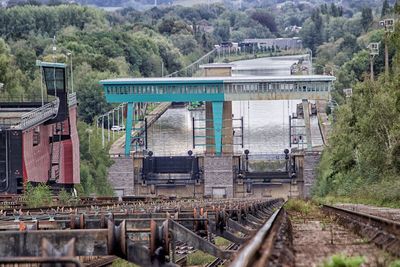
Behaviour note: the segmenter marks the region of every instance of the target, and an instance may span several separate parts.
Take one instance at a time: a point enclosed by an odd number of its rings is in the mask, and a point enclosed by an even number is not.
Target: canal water
[[[250,101],[237,101],[233,102],[233,109],[234,119],[239,119],[243,117],[244,133],[244,148],[240,147],[241,139],[239,130],[234,132],[237,132],[235,140],[235,152],[240,153],[245,149],[249,149],[251,154],[269,153],[273,154],[278,153],[283,153],[284,148],[289,148],[289,115],[296,112],[296,104],[301,103],[300,99],[298,100]],[[179,108],[171,108],[164,113],[150,128],[148,132],[148,149],[154,152],[155,156],[180,155],[187,155],[187,150],[192,150],[196,153],[202,153],[206,147],[200,146],[193,150],[193,145],[192,116],[196,119],[195,127],[204,127],[204,121],[205,115],[204,111],[188,111],[186,107]],[[288,56],[284,57],[264,58],[232,62],[235,66],[233,72],[234,76],[246,75],[263,76],[275,76],[290,75],[290,68],[292,64],[297,62],[303,56]],[[313,133],[319,134],[314,127],[318,127],[316,118],[312,118],[311,122]],[[312,141],[313,145],[322,145],[321,137],[315,136]],[[196,138],[196,143],[201,145],[205,143],[204,138]],[[240,126],[240,121],[234,121],[234,126]]]

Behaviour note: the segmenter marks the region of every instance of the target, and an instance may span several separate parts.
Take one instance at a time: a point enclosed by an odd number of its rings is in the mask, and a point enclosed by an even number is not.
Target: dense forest
[[[380,56],[375,58],[375,70],[378,81],[370,81],[367,74],[369,70],[369,54],[365,47],[371,42],[383,42],[385,34],[379,23],[380,19],[392,16],[396,8],[393,1],[356,1],[344,0],[340,6],[328,1],[242,1],[242,9],[238,8],[237,1],[224,1],[232,4],[195,5],[190,7],[167,5],[140,10],[132,6],[111,12],[96,8],[74,4],[65,4],[61,1],[47,1],[45,6],[41,1],[8,1],[9,7],[0,9],[0,82],[4,84],[1,93],[3,99],[35,97],[40,94],[40,76],[34,60],[54,60],[70,63],[72,53],[74,72],[74,85],[79,99],[79,131],[81,138],[81,193],[112,194],[106,180],[107,168],[112,162],[107,156],[107,149],[101,149],[99,136],[94,134],[90,145],[86,134],[96,117],[112,107],[106,103],[98,81],[102,79],[127,76],[142,77],[160,76],[163,68],[165,74],[178,70],[192,62],[223,41],[239,42],[246,38],[291,37],[300,36],[305,47],[310,48],[315,56],[315,73],[330,73],[338,77],[333,95],[335,101],[341,105],[331,114],[334,124],[334,130],[320,168],[320,179],[315,191],[316,196],[344,196],[359,193],[373,192],[373,186],[383,183],[394,184],[399,170],[400,136],[398,92],[396,93],[398,57],[396,53],[399,42],[397,31],[390,36],[389,53],[392,72],[389,77],[384,77],[383,44],[380,48]],[[342,92],[346,88],[353,88],[353,98],[347,100]],[[117,7],[120,2],[137,2],[133,1],[100,1]],[[300,32],[291,30],[293,26],[301,27]],[[86,1],[81,4],[96,4],[95,1]],[[400,197],[392,191],[391,199]],[[385,125],[376,127],[378,121]],[[53,46],[57,47],[54,54]]]

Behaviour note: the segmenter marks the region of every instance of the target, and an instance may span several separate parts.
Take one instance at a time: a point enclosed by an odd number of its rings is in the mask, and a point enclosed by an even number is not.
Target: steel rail
[[[265,266],[271,253],[272,253],[273,245],[275,239],[279,228],[278,222],[281,220],[284,212],[283,205],[278,209],[273,214],[257,232],[249,242],[240,250],[238,254],[233,261],[230,266],[232,267],[261,266]]]
[[[400,223],[396,221],[391,220],[373,215],[346,209],[329,205],[323,205],[322,209],[329,214],[332,214],[338,218],[338,222],[350,228],[360,235],[369,238],[371,242],[375,243],[378,246],[396,256],[400,256]]]

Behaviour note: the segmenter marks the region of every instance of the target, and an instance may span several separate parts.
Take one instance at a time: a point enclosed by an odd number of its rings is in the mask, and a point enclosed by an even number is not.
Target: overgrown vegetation
[[[371,81],[367,73],[368,52],[358,52],[350,62],[358,60],[357,57],[363,53],[364,67],[357,68],[358,63],[350,69],[359,71],[358,77],[364,77],[356,83],[351,81],[353,95],[334,112],[334,128],[329,141],[329,147],[325,150],[319,168],[318,183],[314,192],[317,197],[346,198],[352,201],[383,205],[400,206],[400,181],[399,177],[400,165],[400,94],[398,89],[400,84],[399,74],[400,58],[399,50],[400,46],[399,25],[397,25],[395,31],[390,38],[390,46],[396,53],[391,56],[391,66],[389,75],[382,73],[376,81]],[[351,80],[352,73],[351,71],[345,76]],[[382,60],[383,53],[377,57],[377,61]],[[338,97],[341,92],[337,92]]]
[[[316,206],[310,201],[306,201],[299,199],[290,199],[286,202],[285,206],[285,210],[286,210],[289,212],[297,212],[301,214],[302,215],[306,216],[311,213],[311,212],[316,210]]]
[[[109,143],[104,149],[102,146],[101,133],[101,129],[95,129],[95,127],[91,127],[83,122],[78,122],[78,130],[80,141],[81,162],[80,171],[81,184],[77,186],[79,195],[89,195],[94,194],[102,196],[112,196],[114,193],[113,189],[107,179],[107,171],[113,162],[108,155]]]
[[[33,186],[29,183],[27,183],[23,197],[28,206],[34,208],[39,207],[48,206],[52,204],[52,195],[50,187],[45,184],[38,184],[37,186]]]
[[[118,259],[114,261],[111,266],[114,267],[138,267],[138,265],[134,264],[122,259]]]
[[[68,192],[64,189],[63,189],[59,192],[58,197],[58,203],[59,205],[68,206],[76,204],[78,201],[78,199],[72,196],[72,194]]]
[[[224,238],[216,236],[214,240],[216,246],[221,247],[219,248],[225,249],[231,242]]]
[[[328,260],[323,263],[323,267],[360,267],[365,261],[366,260],[362,257],[358,256],[354,257],[350,257],[343,255],[334,255]]]
[[[193,253],[187,255],[187,265],[190,266],[201,266],[207,264],[211,262],[216,258],[213,256],[198,250]]]

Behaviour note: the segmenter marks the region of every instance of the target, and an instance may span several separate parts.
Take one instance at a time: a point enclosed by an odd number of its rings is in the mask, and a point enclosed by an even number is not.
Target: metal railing
[[[18,124],[13,126],[14,127],[11,128],[20,130],[22,129],[26,129],[42,122],[48,119],[57,115],[59,106],[59,99],[57,99],[47,104],[22,115],[21,120]]]

